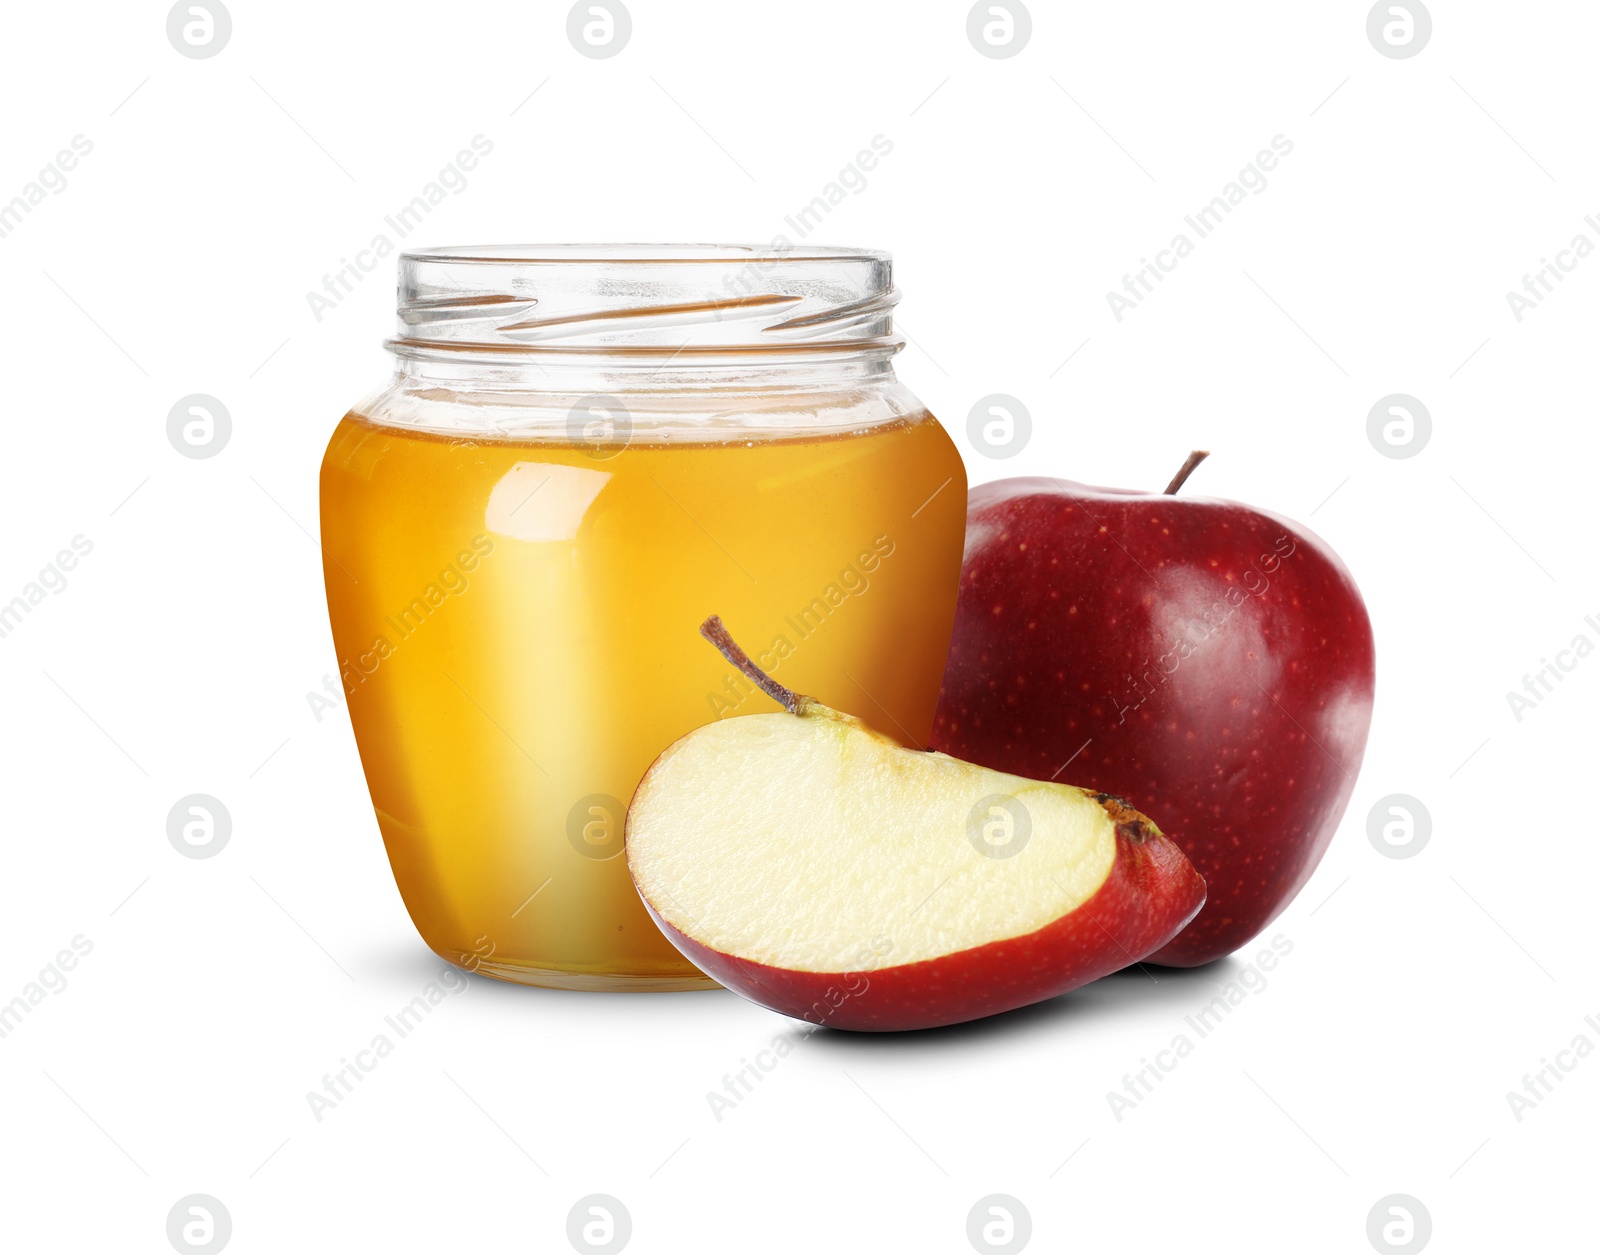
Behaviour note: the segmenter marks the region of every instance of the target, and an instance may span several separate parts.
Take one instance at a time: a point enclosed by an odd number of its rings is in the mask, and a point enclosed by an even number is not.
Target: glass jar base
[[[593,992],[672,992],[721,989],[717,982],[699,973],[664,973],[590,972],[547,969],[532,965],[485,961],[479,961],[473,971],[508,982],[554,989]]]

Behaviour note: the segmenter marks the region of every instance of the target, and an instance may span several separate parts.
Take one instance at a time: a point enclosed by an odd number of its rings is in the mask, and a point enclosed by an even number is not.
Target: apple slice
[[[726,657],[790,712],[729,718],[692,731],[660,754],[632,798],[625,829],[627,863],[644,903],[664,933],[693,964],[736,993],[784,1014],[843,1029],[891,1031],[955,1024],[1051,998],[1142,959],[1169,941],[1202,908],[1206,886],[1185,855],[1146,818],[1115,796],[1014,776],[899,744],[855,718],[786,689],[755,666],[713,615],[701,629]]]

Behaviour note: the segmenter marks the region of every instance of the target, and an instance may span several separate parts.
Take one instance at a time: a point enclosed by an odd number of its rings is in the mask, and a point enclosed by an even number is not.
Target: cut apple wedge
[[[1148,956],[1174,936],[1204,904],[1205,884],[1179,849],[1144,816],[1114,796],[1013,776],[899,744],[858,720],[780,686],[753,664],[713,616],[701,631],[789,713],[741,716],[712,723],[679,739],[652,764],[633,797],[626,823],[627,863],[642,899],[663,932],[696,966],[733,991],[781,1013],[837,1028],[886,1031],[925,1028],[975,1019],[1054,997]]]

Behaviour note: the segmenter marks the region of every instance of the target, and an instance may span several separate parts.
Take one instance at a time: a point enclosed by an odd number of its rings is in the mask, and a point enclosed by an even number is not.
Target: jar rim
[[[893,254],[881,249],[780,244],[776,242],[767,244],[670,243],[519,244],[497,245],[448,245],[401,251],[400,261],[529,265],[551,264],[569,265],[586,263],[636,265],[725,264],[729,262],[754,262],[772,264],[790,262],[867,261],[891,263]]]
[[[497,353],[582,358],[598,353],[622,359],[634,354],[706,359],[764,354],[776,362],[792,358],[797,344],[809,355],[885,357],[904,342],[893,330],[893,311],[898,302],[891,255],[885,250],[792,245],[778,239],[769,246],[726,244],[656,244],[468,245],[403,252],[399,258],[398,333],[387,346],[399,356]]]

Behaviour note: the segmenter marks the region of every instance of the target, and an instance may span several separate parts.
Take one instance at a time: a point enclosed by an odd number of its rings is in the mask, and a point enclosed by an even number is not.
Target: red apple
[[[1195,454],[1164,493],[1101,488],[1046,478],[1010,479],[973,488],[956,622],[933,735],[934,748],[992,768],[1047,781],[1067,773],[1075,782],[1123,796],[1158,821],[1207,881],[1207,902],[1194,921],[1150,960],[1170,966],[1196,966],[1226,955],[1254,937],[1282,911],[1314,872],[1351,797],[1370,725],[1374,691],[1374,643],[1365,605],[1348,571],[1324,541],[1285,518],[1229,501],[1175,494],[1204,453]]]
[[[1169,941],[1202,905],[1205,886],[1176,845],[1119,798],[1062,784],[1027,780],[899,744],[855,718],[785,689],[755,667],[713,618],[704,629],[730,659],[790,712],[731,717],[693,731],[669,747],[648,770],[633,797],[626,820],[626,854],[638,892],[661,930],[695,965],[730,989],[784,1014],[843,1029],[886,1031],[934,1027],[994,1014],[1058,995],[1135,962]]]

